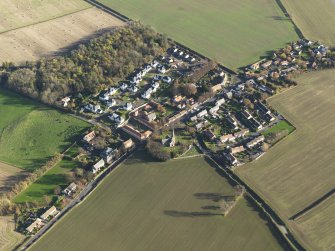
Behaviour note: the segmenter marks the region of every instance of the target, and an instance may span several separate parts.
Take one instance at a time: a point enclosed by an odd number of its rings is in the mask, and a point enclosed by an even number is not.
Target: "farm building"
[[[48,216],[54,217],[58,212],[58,211],[55,206],[52,206],[52,207],[48,209],[45,213],[41,215],[41,219],[46,220],[50,217]]]
[[[37,229],[43,226],[44,224],[40,218],[37,218],[31,225],[26,228],[27,231],[31,233],[36,229]]]

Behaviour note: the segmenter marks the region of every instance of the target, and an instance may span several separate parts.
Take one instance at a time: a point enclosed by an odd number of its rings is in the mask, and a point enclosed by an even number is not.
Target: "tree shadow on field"
[[[29,172],[22,171],[15,175],[13,175],[7,176],[3,181],[1,185],[0,186],[0,196],[3,193],[9,192],[13,186],[22,180],[27,177],[28,173]]]
[[[223,215],[219,213],[203,212],[191,212],[181,211],[169,210],[165,210],[164,213],[166,215],[174,217],[185,217],[189,218],[202,217],[210,217],[217,216],[221,216]]]
[[[230,196],[224,195],[217,193],[197,193],[193,195],[198,199],[205,200],[212,200],[214,202],[218,202],[223,200],[228,201],[233,200],[234,198],[234,196]]]
[[[277,21],[289,21],[291,20],[287,17],[277,16],[269,16],[266,18],[270,18]]]
[[[83,37],[77,41],[59,49],[56,51],[49,54],[47,55],[52,57],[55,56],[62,56],[74,50],[78,49],[79,45],[88,43],[89,41],[102,35],[107,33],[111,33],[120,27],[115,26],[117,27],[105,28],[104,28],[94,32],[87,36]]]

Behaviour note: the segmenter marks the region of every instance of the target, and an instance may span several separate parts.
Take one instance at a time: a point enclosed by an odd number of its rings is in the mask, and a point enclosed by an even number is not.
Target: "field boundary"
[[[81,12],[95,7],[93,6],[92,6],[80,10],[74,11],[64,14],[61,15],[50,19],[48,19],[41,21],[25,25],[15,28],[11,29],[1,32],[0,31],[0,35],[1,35],[17,30],[40,24],[55,20],[69,15]]]
[[[285,7],[281,0],[275,0],[275,1],[285,16],[290,20],[293,25],[296,32],[300,39],[305,39],[305,37],[302,31],[301,30],[296,24],[291,17],[291,16]]]
[[[332,197],[334,194],[335,196],[335,188],[332,189],[332,190],[328,192],[318,199],[300,211],[289,218],[289,220],[297,220],[301,218],[305,215],[312,211],[314,209],[322,204]]]

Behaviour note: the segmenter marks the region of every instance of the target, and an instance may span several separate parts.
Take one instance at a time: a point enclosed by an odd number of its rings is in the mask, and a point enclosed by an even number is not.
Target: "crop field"
[[[212,166],[202,157],[190,158],[182,160],[175,160],[165,163],[153,162],[142,152],[138,152],[120,167],[111,173],[85,201],[70,212],[35,244],[29,250],[42,250],[99,250],[122,251],[144,250],[148,251],[165,250],[199,251],[208,250],[282,250],[281,246],[272,233],[266,222],[246,199],[241,199],[236,206],[226,217],[221,216],[218,207],[221,199],[234,193],[232,188],[226,180],[218,174]]]
[[[40,178],[32,184],[25,190],[17,196],[12,200],[16,203],[22,203],[35,201],[39,202],[43,202],[44,196],[48,196],[51,200],[54,195],[54,190],[58,185],[63,189],[70,184],[66,179],[66,174],[76,168],[78,163],[74,160],[72,160],[72,156],[66,154],[62,160],[52,168],[48,171]]]
[[[311,245],[311,250],[335,250],[334,234],[335,232],[335,219],[334,215],[335,209],[335,196],[326,201],[321,205],[292,224],[296,231],[299,236],[306,241],[310,240],[315,245]]]
[[[15,227],[15,225],[14,220],[12,216],[0,216],[0,251],[8,251],[12,250],[19,244],[23,241],[24,237],[24,235],[22,235],[14,231]]]
[[[28,171],[31,171],[39,167],[57,152],[62,152],[75,141],[78,135],[89,127],[87,123],[65,114],[44,106],[6,90],[0,88],[0,161],[11,164]]]
[[[54,19],[44,22],[28,26],[0,34],[0,42],[1,46],[0,51],[0,62],[9,62],[20,63],[28,61],[36,60],[42,57],[63,54],[80,43],[82,43],[106,31],[109,31],[118,26],[125,25],[122,21],[102,11],[92,7],[88,9]]]
[[[0,3],[0,33],[26,26],[42,22],[72,13],[85,9],[92,7],[83,0],[70,0],[72,1],[64,0],[2,0]]]
[[[10,188],[15,185],[16,182],[21,179],[25,176],[25,173],[20,169],[16,167],[3,163],[0,162],[0,195],[5,192],[9,191]]]
[[[335,70],[327,70],[329,71],[314,72],[306,74],[297,79],[299,83],[297,87],[275,96],[269,100],[270,104],[282,114],[298,129],[273,147],[259,160],[237,169],[237,173],[263,197],[267,200],[274,209],[286,220],[312,203],[335,187],[334,171],[335,151],[335,114],[331,112],[335,105],[335,87],[334,83],[335,77]],[[334,220],[334,215],[330,215],[326,224],[312,226],[316,232],[326,232],[330,235],[322,237],[334,240],[335,231],[327,231]],[[315,237],[305,241],[307,245],[322,246],[322,240]],[[301,226],[308,226],[307,222]],[[310,231],[314,231],[310,225]]]
[[[306,37],[313,40],[318,40],[331,45],[335,45],[335,28],[334,30],[335,22],[335,0],[318,0],[317,2],[313,0],[306,0],[302,1],[298,0],[284,0],[282,1],[293,20],[298,26]]]
[[[258,60],[260,56],[264,56],[269,51],[281,47],[286,43],[297,39],[298,37],[291,22],[287,20],[275,0],[244,0],[240,1],[222,0],[213,0],[209,1],[197,0],[190,1],[186,0],[100,0],[98,1],[133,19],[140,20],[144,23],[152,26],[158,31],[191,48],[196,51],[216,60],[233,69],[244,66]]]

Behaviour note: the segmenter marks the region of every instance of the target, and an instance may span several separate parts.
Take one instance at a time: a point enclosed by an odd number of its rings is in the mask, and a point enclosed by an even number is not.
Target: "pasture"
[[[331,45],[335,45],[335,28],[334,30],[335,22],[335,0],[318,0],[317,2],[312,0],[304,0],[303,2],[299,0],[282,0],[283,3],[293,20],[298,26],[306,37],[313,40],[318,40]]]
[[[4,89],[0,89],[0,161],[11,164],[28,171],[32,171],[39,167],[57,152],[62,152],[75,141],[80,133],[82,133],[90,126],[87,123],[65,114],[59,112],[18,95]]]
[[[270,104],[292,123],[297,128],[294,132],[274,146],[260,159],[237,169],[237,173],[267,201],[284,220],[288,220],[293,215],[303,209],[335,187],[334,171],[335,151],[335,115],[332,111],[335,106],[335,83],[335,70],[326,70],[328,71],[313,72],[302,75],[296,80],[300,83],[294,88],[269,99]],[[330,235],[321,238],[335,238],[334,231],[328,231],[334,219],[334,215],[329,215],[327,224],[314,226],[314,238],[305,238],[305,244],[317,246],[324,245],[320,238],[316,238],[319,227],[319,233],[323,232]],[[312,226],[309,231],[313,231]]]
[[[102,11],[92,7],[91,8],[67,15],[41,23],[35,24],[0,34],[0,42],[1,46],[0,51],[0,62],[10,62],[19,63],[36,60],[42,57],[57,55],[64,53],[80,43],[82,43],[102,33],[110,30],[118,26],[125,25],[122,21]]]
[[[259,57],[267,52],[284,46],[286,43],[297,39],[298,37],[290,20],[287,20],[275,0],[244,0],[240,1],[222,0],[213,0],[209,1],[197,0],[190,1],[186,0],[98,0],[103,4],[131,18],[152,26],[160,33],[164,33],[175,40],[208,57],[218,61],[231,68],[235,69],[257,61]]]
[[[52,168],[48,171],[41,177],[32,184],[25,190],[13,199],[13,202],[18,203],[32,202],[35,201],[40,203],[44,201],[44,196],[48,196],[51,200],[54,196],[54,190],[58,185],[63,189],[70,184],[69,183],[66,178],[66,174],[71,172],[75,168],[77,167],[78,163],[72,159],[74,155],[65,154],[64,158]],[[76,149],[78,147],[72,147]],[[78,151],[73,151],[76,153]]]
[[[281,246],[272,233],[266,222],[259,214],[247,199],[241,199],[236,206],[226,217],[221,216],[218,207],[221,199],[233,194],[232,188],[226,180],[217,173],[214,168],[202,157],[190,158],[182,160],[172,160],[166,163],[153,162],[142,152],[138,152],[121,166],[110,174],[84,202],[70,212],[36,243],[29,250],[73,250],[93,250],[128,251],[139,250],[154,251],[180,250],[184,251],[223,250],[282,250]]]
[[[8,251],[12,250],[24,240],[25,236],[20,234],[20,233],[14,231],[15,229],[15,223],[13,217],[14,216],[0,216],[0,251]]]

